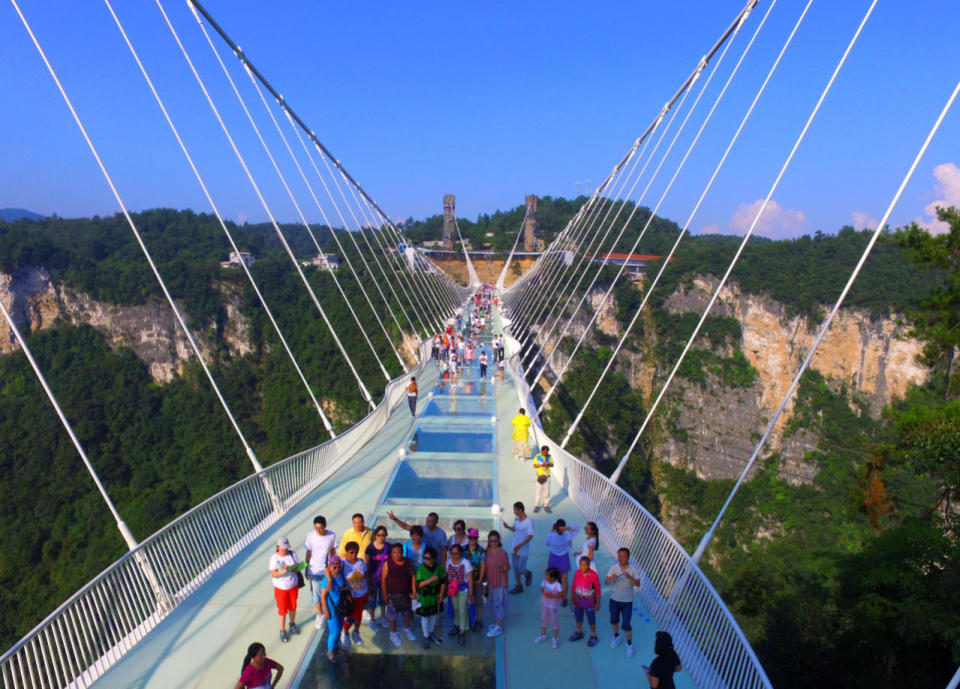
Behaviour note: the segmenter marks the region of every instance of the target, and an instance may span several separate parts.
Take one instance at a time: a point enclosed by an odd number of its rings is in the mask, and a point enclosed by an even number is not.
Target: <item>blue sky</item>
[[[443,193],[456,193],[458,216],[467,217],[519,205],[526,193],[573,197],[577,181],[603,179],[741,7],[741,0],[654,2],[386,3],[209,0],[204,4],[324,142],[392,217],[422,217],[440,212]],[[878,219],[960,73],[955,49],[960,3],[934,0],[925,3],[881,2],[778,191],[760,229],[769,236],[789,236]],[[209,208],[102,1],[19,0],[130,207]],[[114,213],[118,208],[10,3],[0,3],[0,127],[0,204],[68,216]],[[742,232],[757,199],[762,199],[869,2],[814,0],[811,11],[692,227],[693,231]],[[116,0],[114,5],[227,218],[263,220],[262,211],[152,0]],[[682,223],[804,4],[795,0],[780,0],[660,212]],[[297,218],[183,0],[163,2],[279,219]],[[948,118],[893,217],[894,224],[928,217],[932,202],[960,203],[960,110],[957,106]],[[652,207],[770,1],[761,0],[643,202]],[[248,81],[232,58],[227,62],[290,180],[299,179]],[[311,222],[320,218],[301,185],[294,185]]]

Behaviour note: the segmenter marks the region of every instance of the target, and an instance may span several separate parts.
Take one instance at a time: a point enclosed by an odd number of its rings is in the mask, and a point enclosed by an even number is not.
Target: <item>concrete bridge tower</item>
[[[454,235],[456,234],[455,217],[455,196],[452,194],[446,194],[443,199],[443,226],[442,230],[443,248],[447,250],[452,250],[454,245]]]
[[[525,251],[537,251],[540,247],[540,241],[536,236],[536,218],[538,199],[535,195],[528,195],[525,197],[526,205],[524,224],[524,247]]]

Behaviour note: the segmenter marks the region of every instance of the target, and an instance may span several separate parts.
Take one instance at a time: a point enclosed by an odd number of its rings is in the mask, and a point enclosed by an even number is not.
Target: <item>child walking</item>
[[[561,582],[561,572],[555,567],[548,567],[545,573],[545,579],[540,583],[541,597],[542,621],[540,633],[534,640],[535,643],[540,643],[546,640],[546,634],[548,622],[552,623],[553,631],[552,646],[555,650],[558,646],[559,633],[558,614],[560,603],[564,596],[564,588]]]

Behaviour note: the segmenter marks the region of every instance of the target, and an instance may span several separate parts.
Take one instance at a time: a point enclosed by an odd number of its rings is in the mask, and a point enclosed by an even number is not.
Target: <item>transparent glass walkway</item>
[[[341,470],[308,496],[265,535],[246,548],[95,683],[98,689],[140,687],[146,688],[234,686],[246,648],[253,640],[265,643],[268,655],[286,667],[280,687],[351,687],[406,686],[531,688],[647,686],[641,666],[652,661],[655,625],[639,604],[633,616],[635,657],[626,659],[623,646],[611,650],[606,587],[597,622],[599,645],[588,649],[585,641],[567,642],[575,624],[570,609],[561,609],[559,649],[532,643],[541,625],[538,585],[548,558],[544,540],[556,518],[581,526],[585,520],[554,481],[553,514],[532,514],[535,480],[531,461],[521,463],[512,456],[511,421],[520,404],[508,370],[504,382],[480,381],[478,365],[462,373],[457,384],[441,382],[437,367],[431,364],[421,378],[417,420],[411,418],[405,402],[395,409],[386,427]],[[408,523],[420,523],[431,510],[441,514],[441,526],[450,533],[453,519],[462,518],[485,537],[489,528],[497,528],[490,505],[503,505],[512,522],[511,504],[518,500],[525,502],[536,526],[529,565],[534,574],[534,586],[511,598],[504,636],[488,639],[483,632],[468,634],[465,648],[446,641],[440,650],[423,651],[416,619],[414,626],[419,640],[393,648],[384,629],[374,633],[365,622],[361,633],[364,643],[331,667],[314,629],[309,587],[301,589],[297,616],[302,632],[285,645],[280,643],[268,563],[277,536],[288,536],[300,556],[314,516],[322,513],[338,536],[349,525],[352,513],[363,512],[369,525],[386,524],[390,542],[407,540],[407,535],[385,516],[391,510]],[[596,561],[601,580],[612,560],[601,552]],[[677,687],[694,686],[683,672],[676,676]],[[500,528],[509,549],[513,534]],[[450,620],[442,617],[442,634],[450,628]],[[583,541],[582,531],[574,542],[574,552]]]

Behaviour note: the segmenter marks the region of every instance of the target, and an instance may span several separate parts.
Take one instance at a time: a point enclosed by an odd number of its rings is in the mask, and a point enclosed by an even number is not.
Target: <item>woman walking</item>
[[[279,617],[280,635],[280,641],[285,644],[289,639],[287,631],[287,620],[289,620],[289,634],[298,634],[299,630],[295,622],[296,611],[299,587],[297,573],[294,567],[299,561],[295,552],[291,549],[289,540],[285,537],[280,537],[277,542],[275,553],[271,556],[269,567],[274,589],[274,595]]]

